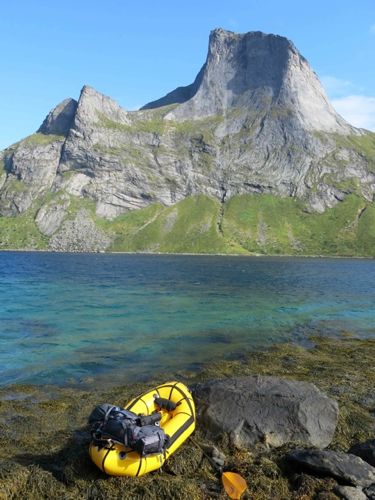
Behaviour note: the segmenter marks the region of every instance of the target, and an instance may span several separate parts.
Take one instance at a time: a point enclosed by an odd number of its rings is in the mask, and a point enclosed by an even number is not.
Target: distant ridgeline
[[[67,99],[50,112],[37,132],[0,153],[0,248],[44,249],[68,251],[114,251],[346,255],[375,256],[375,134],[353,127],[335,112],[328,100],[316,75],[291,42],[283,37],[255,32],[238,34],[218,29],[211,33],[206,61],[193,83],[175,90],[138,111],[127,112],[111,99],[84,85],[78,101]]]

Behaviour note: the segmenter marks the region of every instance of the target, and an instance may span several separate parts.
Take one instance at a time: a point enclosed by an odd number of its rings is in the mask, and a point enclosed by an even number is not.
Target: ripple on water
[[[362,337],[375,337],[375,260],[326,259],[127,255],[87,255],[5,252],[0,255],[0,385],[17,382],[64,384],[107,377],[115,383],[129,380],[146,379],[159,371],[172,374],[182,370],[193,370],[213,360],[241,357],[247,351],[286,341],[300,342],[309,345],[308,336],[319,334],[338,335],[349,331]]]

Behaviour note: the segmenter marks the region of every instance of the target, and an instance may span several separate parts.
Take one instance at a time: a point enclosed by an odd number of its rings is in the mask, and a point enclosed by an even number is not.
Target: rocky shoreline
[[[140,251],[110,251],[106,250],[100,251],[71,251],[44,249],[26,249],[18,248],[10,249],[0,248],[0,255],[2,252],[13,253],[46,253],[69,254],[98,254],[96,253],[112,255],[139,255],[162,256],[186,256],[215,257],[226,257],[273,258],[282,258],[305,259],[333,259],[337,260],[341,259],[370,260],[374,260],[375,257],[371,256],[365,256],[355,255],[351,256],[330,254],[306,254],[302,255],[286,254],[272,254],[250,253],[246,254],[240,253],[219,253],[167,252],[162,252],[150,251],[146,252]]]
[[[193,440],[201,444],[229,470],[239,472],[248,482],[248,491],[243,498],[256,499],[375,499],[374,439],[375,435],[375,340],[360,340],[349,336],[336,339],[320,337],[312,339],[315,347],[308,349],[290,344],[282,344],[265,351],[251,353],[244,361],[229,361],[212,364],[199,374],[185,373],[172,374],[192,387],[200,418]],[[147,383],[89,391],[70,388],[19,386],[3,388],[0,392],[0,499],[76,499],[144,499],[148,498],[185,499],[225,498],[220,482],[200,449],[190,439],[167,461],[162,471],[139,478],[113,478],[105,476],[89,460],[87,449],[90,438],[86,424],[87,417],[94,406],[105,401],[122,405],[132,397],[164,380],[154,380]]]

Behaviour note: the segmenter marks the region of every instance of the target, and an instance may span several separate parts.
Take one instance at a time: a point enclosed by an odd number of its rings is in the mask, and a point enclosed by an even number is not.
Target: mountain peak
[[[119,106],[117,102],[111,98],[99,92],[94,88],[88,85],[84,85],[81,90],[80,96],[78,102],[77,110],[74,122],[74,128],[79,130],[88,126],[95,126],[98,121],[100,116],[103,115],[112,120],[123,123],[129,123],[127,116],[127,112]]]
[[[49,113],[38,130],[38,132],[45,134],[60,135],[67,135],[72,125],[76,111],[77,107],[77,101],[71,98],[69,98],[64,100],[60,103],[52,110]]]
[[[179,105],[165,117],[171,120],[185,120],[225,114],[232,109],[239,108],[246,109],[249,113],[256,114],[261,119],[277,112],[286,115],[298,125],[308,130],[318,130],[348,134],[353,130],[332,108],[317,77],[306,60],[298,51],[292,42],[284,37],[257,31],[240,34],[218,28],[210,33],[207,58],[205,63],[193,84],[186,87],[180,87],[163,98],[146,105],[147,109],[174,103]]]

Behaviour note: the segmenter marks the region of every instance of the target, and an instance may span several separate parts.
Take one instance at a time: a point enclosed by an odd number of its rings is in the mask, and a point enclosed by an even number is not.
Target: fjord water
[[[61,254],[22,252],[1,252],[0,260],[0,384],[27,383],[68,385],[72,384],[119,383],[150,378],[154,375],[164,373],[172,377],[182,370],[195,370],[203,365],[217,360],[240,357],[251,350],[286,341],[306,342],[311,334],[335,335],[346,331],[361,337],[375,337],[375,261],[348,259],[261,258],[242,257],[99,254]]]

